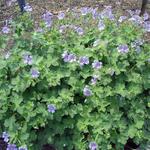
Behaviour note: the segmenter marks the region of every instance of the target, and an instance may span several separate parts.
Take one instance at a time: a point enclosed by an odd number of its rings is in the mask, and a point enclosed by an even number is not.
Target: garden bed
[[[129,150],[140,148],[145,150],[149,143],[149,125],[150,121],[149,114],[150,101],[149,100],[150,82],[149,78],[150,62],[150,46],[149,39],[145,37],[150,31],[149,16],[146,12],[141,18],[138,10],[128,11],[125,4],[126,0],[122,5],[113,1],[102,1],[100,6],[97,1],[91,2],[92,1],[80,2],[81,1],[70,2],[64,1],[65,5],[59,4],[59,1],[52,1],[50,6],[41,3],[30,1],[32,7],[29,5],[25,8],[26,12],[16,17],[9,23],[2,27],[0,41],[0,49],[4,52],[0,57],[0,119],[1,126],[0,131],[1,135],[0,142],[4,148],[8,150],[19,148],[19,150],[42,150],[52,150],[56,148],[59,150],[118,150],[122,149]],[[112,7],[106,5],[111,2]],[[92,5],[94,7],[84,7]],[[50,12],[45,10],[51,10]]]

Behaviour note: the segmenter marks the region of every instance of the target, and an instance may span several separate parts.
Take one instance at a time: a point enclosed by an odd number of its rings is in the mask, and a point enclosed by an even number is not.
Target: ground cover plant
[[[119,150],[123,148],[128,139],[132,139],[135,143],[140,144],[141,149],[146,149],[150,141],[150,121],[149,119],[150,95],[149,91],[150,87],[150,44],[143,38],[145,33],[150,31],[149,15],[146,12],[143,17],[139,16],[140,11],[129,11],[129,16],[119,16],[119,14],[114,15],[110,6],[106,6],[103,11],[98,11],[96,8],[84,7],[80,9],[72,9],[65,12],[61,12],[54,16],[51,12],[45,12],[41,18],[41,22],[35,25],[32,15],[32,9],[30,5],[25,6],[26,13],[15,20],[8,21],[1,31],[0,42],[0,47],[5,53],[1,55],[0,64],[0,132],[3,139],[8,145],[3,145],[9,150],[15,149],[24,150],[40,150],[43,144],[52,144],[59,150],[109,150],[114,149]]]

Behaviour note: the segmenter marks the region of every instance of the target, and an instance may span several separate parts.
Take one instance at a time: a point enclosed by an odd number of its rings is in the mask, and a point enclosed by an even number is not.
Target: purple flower
[[[33,61],[32,56],[28,54],[26,54],[23,56],[23,60],[25,64],[31,65]]]
[[[144,28],[146,32],[150,32],[150,21],[146,21],[143,26],[144,26]]]
[[[64,19],[65,15],[65,13],[64,12],[60,12],[57,16],[58,19],[60,20]]]
[[[130,10],[127,10],[127,12],[131,15],[129,16],[133,16],[134,15],[134,11]]]
[[[68,57],[68,62],[75,62],[76,61],[76,57],[75,54],[69,54]]]
[[[105,25],[103,21],[101,19],[98,24],[98,29],[101,31],[105,29]]]
[[[17,148],[15,144],[8,144],[7,149],[5,150],[17,150]]]
[[[64,59],[64,62],[72,62],[76,61],[76,57],[75,54],[70,54],[66,51],[62,54],[62,58]]]
[[[82,15],[87,15],[89,12],[89,8],[88,7],[84,7],[80,9]]]
[[[91,11],[93,19],[99,18],[98,17],[99,15],[97,11],[97,8],[93,9],[92,7]]]
[[[52,20],[53,14],[50,12],[46,11],[46,13],[42,15],[42,17],[45,22],[46,27],[51,27],[52,25]]]
[[[99,78],[99,76],[98,75],[94,75],[91,80],[91,84],[94,85],[95,85],[97,81]]]
[[[128,53],[129,50],[128,45],[124,44],[120,45],[119,44],[118,48],[117,48],[119,53]]]
[[[84,96],[88,96],[87,97],[92,95],[92,91],[90,90],[88,86],[85,86],[83,90],[83,92]]]
[[[105,9],[101,12],[100,17],[102,19],[107,18],[111,20],[114,20],[115,19],[113,14],[112,11],[112,7],[110,6],[105,6]]]
[[[144,21],[148,20],[149,19],[149,15],[146,11],[146,13],[144,13],[143,17]]]
[[[89,58],[85,56],[79,58],[79,62],[81,66],[89,64]]]
[[[90,142],[89,146],[90,150],[97,150],[98,146],[96,142]]]
[[[143,23],[143,19],[138,15],[134,15],[128,20],[131,21],[136,24],[142,24]]]
[[[26,4],[26,6],[24,8],[25,11],[28,12],[32,12],[32,7],[28,4]]]
[[[120,16],[119,20],[118,20],[120,23],[124,21],[126,18],[127,20],[127,16]]]
[[[66,26],[65,25],[61,25],[63,26],[60,26],[59,31],[61,33],[65,30]]]
[[[32,78],[38,78],[40,74],[40,72],[36,69],[31,69],[31,72]]]
[[[64,59],[64,62],[68,62],[68,57],[69,53],[66,51],[62,54],[62,58]]]
[[[42,15],[43,20],[47,22],[48,21],[52,19],[53,15],[51,12],[45,11],[47,12]]]
[[[27,150],[27,148],[23,147],[19,147],[19,149],[17,150]]]
[[[48,107],[48,112],[55,113],[56,109],[56,107],[52,104],[50,104],[46,107]]]
[[[2,29],[2,31],[4,34],[8,34],[10,32],[10,28],[9,27],[5,25]]]
[[[9,134],[7,132],[3,132],[2,137],[6,143],[7,142],[9,141]]]
[[[84,32],[82,28],[80,27],[78,27],[75,29],[76,31],[79,35],[83,35]]]
[[[102,67],[102,62],[97,61],[99,60],[94,60],[93,64],[92,62],[92,67],[95,69],[101,69]]]

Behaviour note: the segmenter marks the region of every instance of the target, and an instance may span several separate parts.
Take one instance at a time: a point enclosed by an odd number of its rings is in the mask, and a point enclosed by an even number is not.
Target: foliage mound
[[[150,102],[150,44],[143,40],[145,32],[149,30],[149,22],[136,14],[132,14],[132,16],[122,16],[120,17],[113,15],[110,7],[106,7],[103,11],[99,12],[95,9],[91,8],[82,8],[79,10],[73,10],[66,13],[60,12],[57,17],[47,11],[42,17],[43,20],[37,29],[34,23],[30,9],[16,20],[11,22],[11,26],[6,25],[2,30],[3,33],[0,38],[0,48],[5,51],[0,60],[0,132],[9,145],[15,144],[19,147],[26,147],[30,150],[40,150],[43,144],[49,143],[54,145],[59,150],[84,150],[88,149],[95,150],[101,150],[122,149],[129,138],[132,139],[143,148],[149,142],[150,136],[150,111],[149,113]]]

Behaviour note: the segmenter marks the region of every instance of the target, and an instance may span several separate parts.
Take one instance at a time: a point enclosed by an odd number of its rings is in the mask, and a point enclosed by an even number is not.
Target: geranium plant
[[[5,141],[8,142],[7,150],[19,147],[23,149],[36,150],[41,149],[42,145],[47,143],[52,144],[59,150],[84,150],[88,149],[93,150],[101,150],[122,149],[129,138],[133,139],[135,143],[140,144],[142,148],[149,142],[150,136],[150,119],[149,115],[150,99],[150,44],[144,40],[144,34],[150,31],[150,24],[146,19],[133,12],[131,16],[123,16],[119,17],[113,14],[111,8],[107,6],[103,11],[99,11],[95,8],[86,8],[76,9],[66,12],[60,12],[57,17],[47,11],[43,16],[38,28],[36,28],[31,13],[26,13],[18,18],[9,25],[3,27],[0,39],[0,47],[5,53],[1,55],[0,64],[0,132]],[[8,43],[12,41],[11,45]]]

